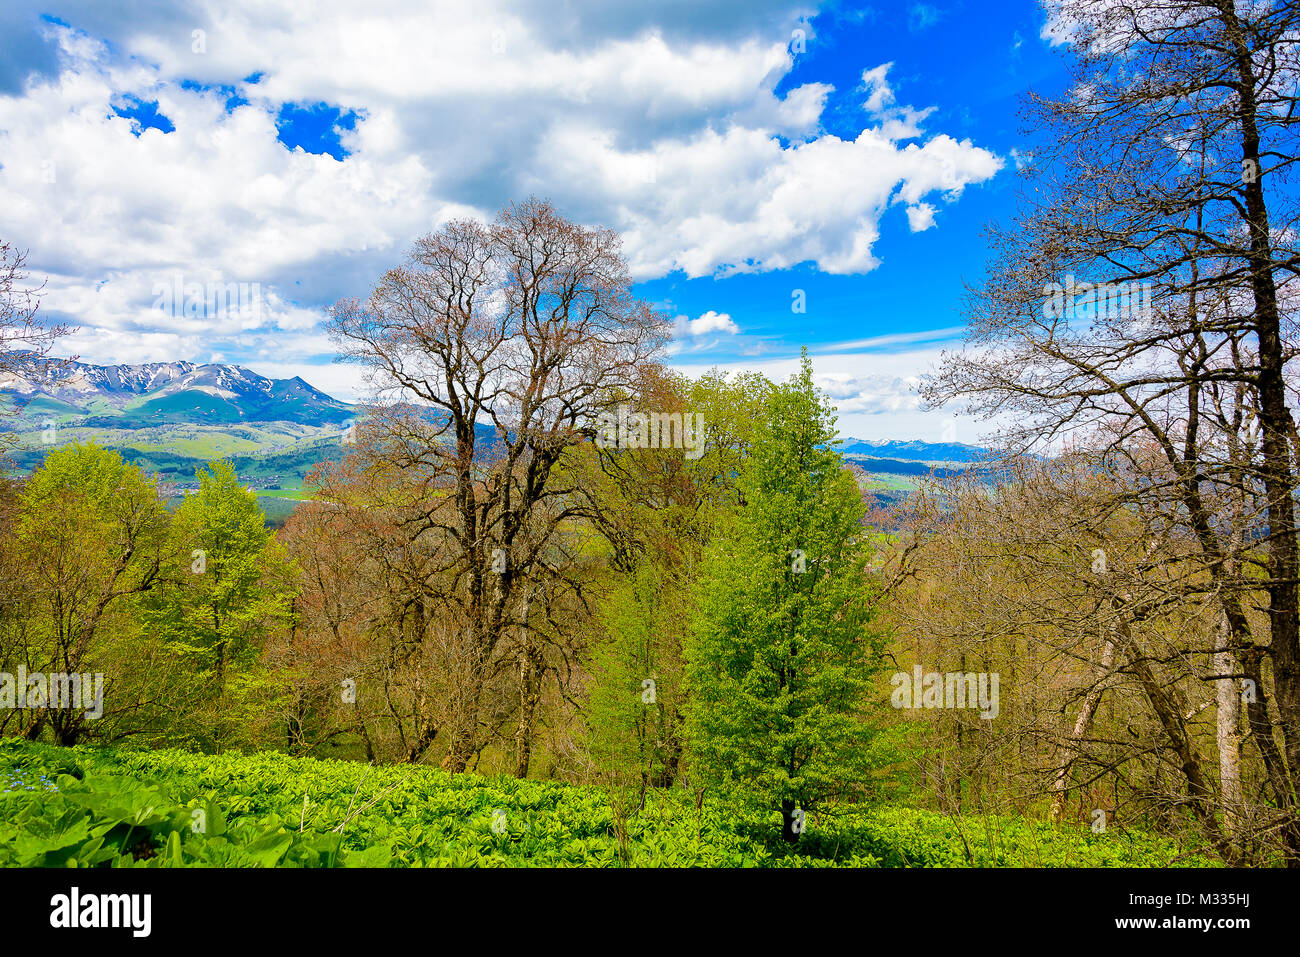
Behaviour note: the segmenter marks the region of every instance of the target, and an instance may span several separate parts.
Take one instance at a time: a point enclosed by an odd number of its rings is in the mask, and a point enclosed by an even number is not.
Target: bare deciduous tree
[[[528,588],[557,589],[547,581],[566,578],[571,553],[564,531],[581,507],[556,469],[567,449],[594,436],[595,419],[615,394],[624,393],[665,340],[665,326],[629,292],[630,280],[617,233],[570,223],[545,202],[533,200],[504,209],[492,224],[456,221],[417,242],[406,263],[386,273],[366,301],[344,300],[334,306],[330,328],[345,357],[368,368],[376,388],[403,401],[374,405],[357,454],[397,476],[390,492],[404,540],[431,556],[426,578],[435,605],[425,610],[430,621],[449,617],[457,623],[454,657],[463,668],[454,689],[451,737],[443,764],[453,771],[465,770],[492,728],[487,699],[490,681],[509,640],[531,626],[523,617]]]
[[[1251,737],[1267,775],[1272,799],[1289,816],[1283,827],[1289,862],[1300,866],[1300,546],[1294,502],[1297,448],[1288,365],[1297,353],[1293,287],[1300,261],[1292,244],[1297,210],[1281,185],[1296,157],[1295,82],[1300,73],[1300,10],[1288,2],[1241,6],[1225,0],[1115,4],[1098,0],[1066,0],[1060,18],[1074,28],[1076,85],[1061,99],[1032,98],[1029,117],[1044,133],[1026,209],[1013,230],[993,232],[996,254],[988,282],[971,294],[971,348],[949,360],[926,392],[934,403],[963,399],[978,413],[1016,419],[1003,436],[1014,449],[1053,448],[1071,437],[1103,442],[1107,466],[1145,476],[1122,485],[1124,501],[1162,519],[1170,537],[1187,533],[1206,577],[1197,586],[1214,597],[1228,629],[1217,645],[1218,660],[1258,687],[1258,697],[1246,707]],[[1261,592],[1267,611],[1262,622],[1249,613]],[[1186,767],[1188,785],[1196,789],[1196,768]],[[1120,284],[1143,295],[1114,295]],[[1163,729],[1177,745],[1177,728]]]

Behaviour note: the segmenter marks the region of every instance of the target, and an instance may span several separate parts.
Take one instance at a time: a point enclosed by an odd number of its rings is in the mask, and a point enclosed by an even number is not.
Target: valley
[[[71,443],[90,443],[120,452],[125,460],[158,477],[164,493],[173,505],[199,486],[194,474],[215,459],[229,459],[246,487],[256,492],[270,525],[279,526],[309,492],[303,491],[306,478],[320,462],[341,460],[347,448],[343,439],[359,408],[328,395],[301,379],[269,379],[240,366],[176,362],[102,366],[64,360],[36,379],[0,378],[0,431],[11,435],[8,457],[16,473],[27,474],[39,467],[50,450]],[[969,468],[985,453],[976,447],[949,442],[869,440],[842,438],[839,450],[852,469],[864,496],[881,508],[899,503],[927,475],[947,475]],[[482,441],[492,441],[492,429],[479,426]]]

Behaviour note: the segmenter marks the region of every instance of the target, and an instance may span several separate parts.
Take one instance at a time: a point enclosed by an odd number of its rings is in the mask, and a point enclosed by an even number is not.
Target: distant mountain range
[[[283,422],[322,427],[336,425],[354,417],[354,407],[320,391],[301,378],[270,379],[237,365],[177,361],[126,365],[97,365],[79,362],[50,363],[39,376],[0,376],[0,396],[9,397],[25,420],[46,415],[92,428],[136,429],[170,425],[215,426],[226,424]],[[929,463],[970,463],[983,457],[985,450],[961,443],[863,439],[850,437],[842,439],[837,451],[852,459]]]
[[[175,362],[101,366],[78,362],[48,364],[41,374],[23,379],[12,375],[0,377],[0,394],[8,394],[25,420],[38,416],[77,417],[81,426],[132,429],[175,424],[204,425],[263,422],[286,422],[320,426],[340,423],[352,417],[353,407],[326,394],[299,378],[273,380],[236,365]]]
[[[969,463],[979,461],[988,455],[987,449],[955,442],[931,443],[915,440],[867,440],[848,437],[842,439],[837,451],[849,458],[886,459],[928,463]]]
[[[0,404],[18,415],[0,420],[0,430],[18,432],[19,444],[8,456],[22,472],[38,468],[48,450],[70,441],[94,441],[158,476],[178,493],[197,487],[195,472],[215,457],[231,458],[242,480],[258,491],[267,516],[282,521],[301,494],[305,478],[320,462],[338,460],[345,454],[346,425],[359,410],[315,388],[301,378],[271,379],[236,365],[174,362],[102,366],[78,362],[51,363],[40,374],[28,377],[0,376]],[[927,473],[943,474],[963,470],[987,454],[982,449],[958,443],[861,439],[844,438],[837,449],[853,467],[864,493],[884,505],[906,496]],[[490,425],[479,424],[479,445],[486,452],[499,441]]]

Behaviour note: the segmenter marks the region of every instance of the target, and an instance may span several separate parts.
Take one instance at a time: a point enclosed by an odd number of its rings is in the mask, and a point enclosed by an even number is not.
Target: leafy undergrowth
[[[995,817],[961,820],[908,808],[849,809],[812,817],[793,849],[780,840],[778,815],[764,816],[707,800],[698,811],[688,795],[677,791],[653,793],[644,811],[628,820],[621,842],[608,795],[599,788],[459,774],[421,766],[370,767],[350,762],[293,758],[277,753],[208,756],[181,752],[49,747],[10,740],[0,741],[0,866],[679,866],[714,867],[781,866],[1204,866],[1213,862],[1196,856],[1178,859],[1178,849],[1166,841],[1130,833],[1099,834],[1019,818]]]

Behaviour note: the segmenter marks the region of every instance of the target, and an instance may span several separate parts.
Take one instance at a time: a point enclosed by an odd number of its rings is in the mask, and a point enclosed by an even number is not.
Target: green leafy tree
[[[682,767],[684,703],[682,647],[690,622],[691,590],[702,552],[720,521],[736,509],[739,499],[736,483],[741,463],[765,415],[765,400],[772,386],[764,376],[749,374],[727,377],[715,372],[693,381],[655,367],[647,370],[634,393],[619,399],[637,410],[676,414],[701,427],[691,454],[663,448],[599,449],[593,444],[581,448],[569,459],[574,481],[588,504],[587,514],[612,550],[605,580],[599,584],[605,594],[592,643],[592,680],[586,718],[588,752],[603,779],[633,792],[632,805],[642,806],[647,787],[675,784]]]
[[[589,749],[596,768],[612,786],[621,786],[636,793],[636,806],[643,806],[647,787],[672,785],[680,758],[681,676],[680,637],[686,625],[685,596],[666,570],[647,559],[641,562],[628,579],[618,584],[602,607],[601,616],[609,637],[593,651],[595,677],[588,706]]]
[[[140,597],[159,587],[168,522],[153,481],[117,454],[92,444],[74,444],[51,451],[23,487],[6,544],[11,574],[0,620],[0,669],[12,673],[17,666],[45,673],[101,673],[105,675],[104,702],[94,719],[79,707],[20,710],[0,717],[0,727],[36,740],[47,729],[57,744],[74,744],[88,735],[107,737],[139,700],[155,693],[145,687],[164,670],[154,666],[154,646],[141,636],[135,609]]]
[[[211,678],[213,692],[224,692],[232,665],[252,666],[267,630],[287,621],[292,598],[283,551],[266,530],[265,519],[254,493],[242,487],[232,463],[220,459],[195,472],[200,488],[179,506],[173,519],[174,579],[177,587],[168,590],[154,608],[157,625],[166,635],[173,648]]]
[[[756,437],[741,470],[739,488],[744,505],[707,551],[697,589],[697,616],[687,650],[688,730],[697,777],[728,794],[782,810],[784,839],[797,842],[804,813],[825,799],[859,794],[871,771],[870,678],[878,666],[881,638],[870,631],[870,596],[865,569],[869,552],[861,522],[865,511],[856,483],[833,448],[835,417],[812,381],[812,368],[805,352],[800,373],[767,397],[767,427]]]

